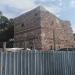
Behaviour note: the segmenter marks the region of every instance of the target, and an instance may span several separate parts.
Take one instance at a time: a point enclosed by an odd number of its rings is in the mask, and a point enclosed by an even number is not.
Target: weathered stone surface
[[[75,32],[73,35],[74,41],[74,45],[73,46],[75,49]]]
[[[15,36],[14,37],[16,42],[16,46],[19,47],[30,48],[34,49],[34,48],[39,50],[43,50],[54,49],[55,46],[56,49],[63,48],[69,48],[73,47],[73,32],[69,21],[65,21],[61,20],[55,16],[51,13],[46,10],[42,7],[40,7],[40,6],[36,8],[14,19],[14,20],[16,24],[14,28],[15,32],[14,31]]]

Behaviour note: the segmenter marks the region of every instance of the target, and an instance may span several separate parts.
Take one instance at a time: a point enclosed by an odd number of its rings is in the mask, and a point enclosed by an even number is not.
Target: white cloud
[[[38,1],[45,2],[46,2],[46,0],[40,0]]]
[[[63,0],[59,0],[59,6],[62,6],[63,4]]]
[[[6,15],[7,17],[13,17],[13,15],[15,16],[17,11],[14,10],[21,10],[21,11],[27,11],[31,9],[37,5],[35,5],[35,2],[34,2],[35,0],[0,0],[0,10],[3,11],[4,15]],[[13,10],[13,12],[15,12],[15,13],[9,12],[9,10]],[[8,6],[7,8],[6,6]],[[7,10],[8,10],[8,13]],[[8,9],[10,9],[8,10]],[[7,13],[6,13],[7,12]]]
[[[70,0],[70,7],[73,7],[71,8],[75,7],[75,0]]]
[[[53,2],[58,2],[58,5],[61,6],[63,5],[63,0],[50,0]]]
[[[0,3],[5,5],[6,4],[12,7],[14,7],[18,9],[24,9],[22,10],[26,9],[26,10],[30,9],[35,6],[34,0],[8,0],[4,1],[6,0],[1,0]]]
[[[59,17],[60,16],[59,13],[61,12],[61,8],[57,6],[51,6],[49,7],[45,6],[46,9],[55,15]]]
[[[12,13],[10,14],[9,10],[7,14],[4,10],[8,8],[5,7],[5,5],[8,5],[8,7],[10,7],[12,9],[14,8],[14,9],[18,9],[22,11],[22,13],[27,11],[33,9],[34,7],[36,7],[37,4],[35,2],[36,0],[2,0],[0,1],[0,7],[2,7],[2,9],[4,9],[3,11],[4,11],[5,15],[7,15],[9,17],[10,16],[11,17],[12,16],[13,17],[13,15],[15,16],[16,14],[14,14]],[[60,11],[61,11],[61,8],[57,7],[57,6],[48,6],[46,5],[46,9],[49,10],[51,12],[56,15],[59,16],[58,14],[59,14]],[[46,0],[40,0],[40,1],[46,1]],[[59,0],[61,2],[61,0]],[[45,5],[45,4],[44,5]],[[16,11],[15,11],[16,12]],[[9,13],[9,14],[8,13]]]

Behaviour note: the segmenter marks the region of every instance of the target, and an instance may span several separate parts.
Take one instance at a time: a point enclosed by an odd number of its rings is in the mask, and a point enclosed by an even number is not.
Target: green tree
[[[0,16],[2,16],[3,15],[1,11],[0,12]]]
[[[4,41],[9,42],[9,41],[12,37],[13,40],[14,36],[14,23],[13,19],[8,19],[8,18],[4,16],[0,16],[0,42],[6,42]],[[9,47],[9,44],[8,45]]]
[[[0,16],[0,29],[4,29],[3,30],[8,27],[9,23],[9,22],[8,18],[4,16]]]

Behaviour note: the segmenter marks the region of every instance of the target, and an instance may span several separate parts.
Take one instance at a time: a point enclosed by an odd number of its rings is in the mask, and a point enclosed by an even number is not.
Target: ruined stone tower
[[[14,20],[15,22],[14,31],[14,35],[15,43],[17,47],[22,47],[26,49],[27,48],[41,50],[50,50],[55,49],[57,50],[61,48],[71,48],[73,45],[73,37],[72,33],[73,33],[70,22],[69,21],[65,21],[61,20],[57,17],[45,9],[44,7],[40,6],[20,16],[15,18]]]

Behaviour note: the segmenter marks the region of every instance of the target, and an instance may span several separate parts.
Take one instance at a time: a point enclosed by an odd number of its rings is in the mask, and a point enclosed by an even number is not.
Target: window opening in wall
[[[51,24],[52,25],[55,23],[52,21]]]
[[[32,50],[33,49],[32,45],[30,49]]]
[[[52,46],[51,44],[50,50],[52,50]]]
[[[35,17],[36,16],[39,14],[35,13]]]
[[[24,24],[20,25],[23,27],[24,27]]]
[[[58,46],[58,49],[60,49],[60,46]]]

